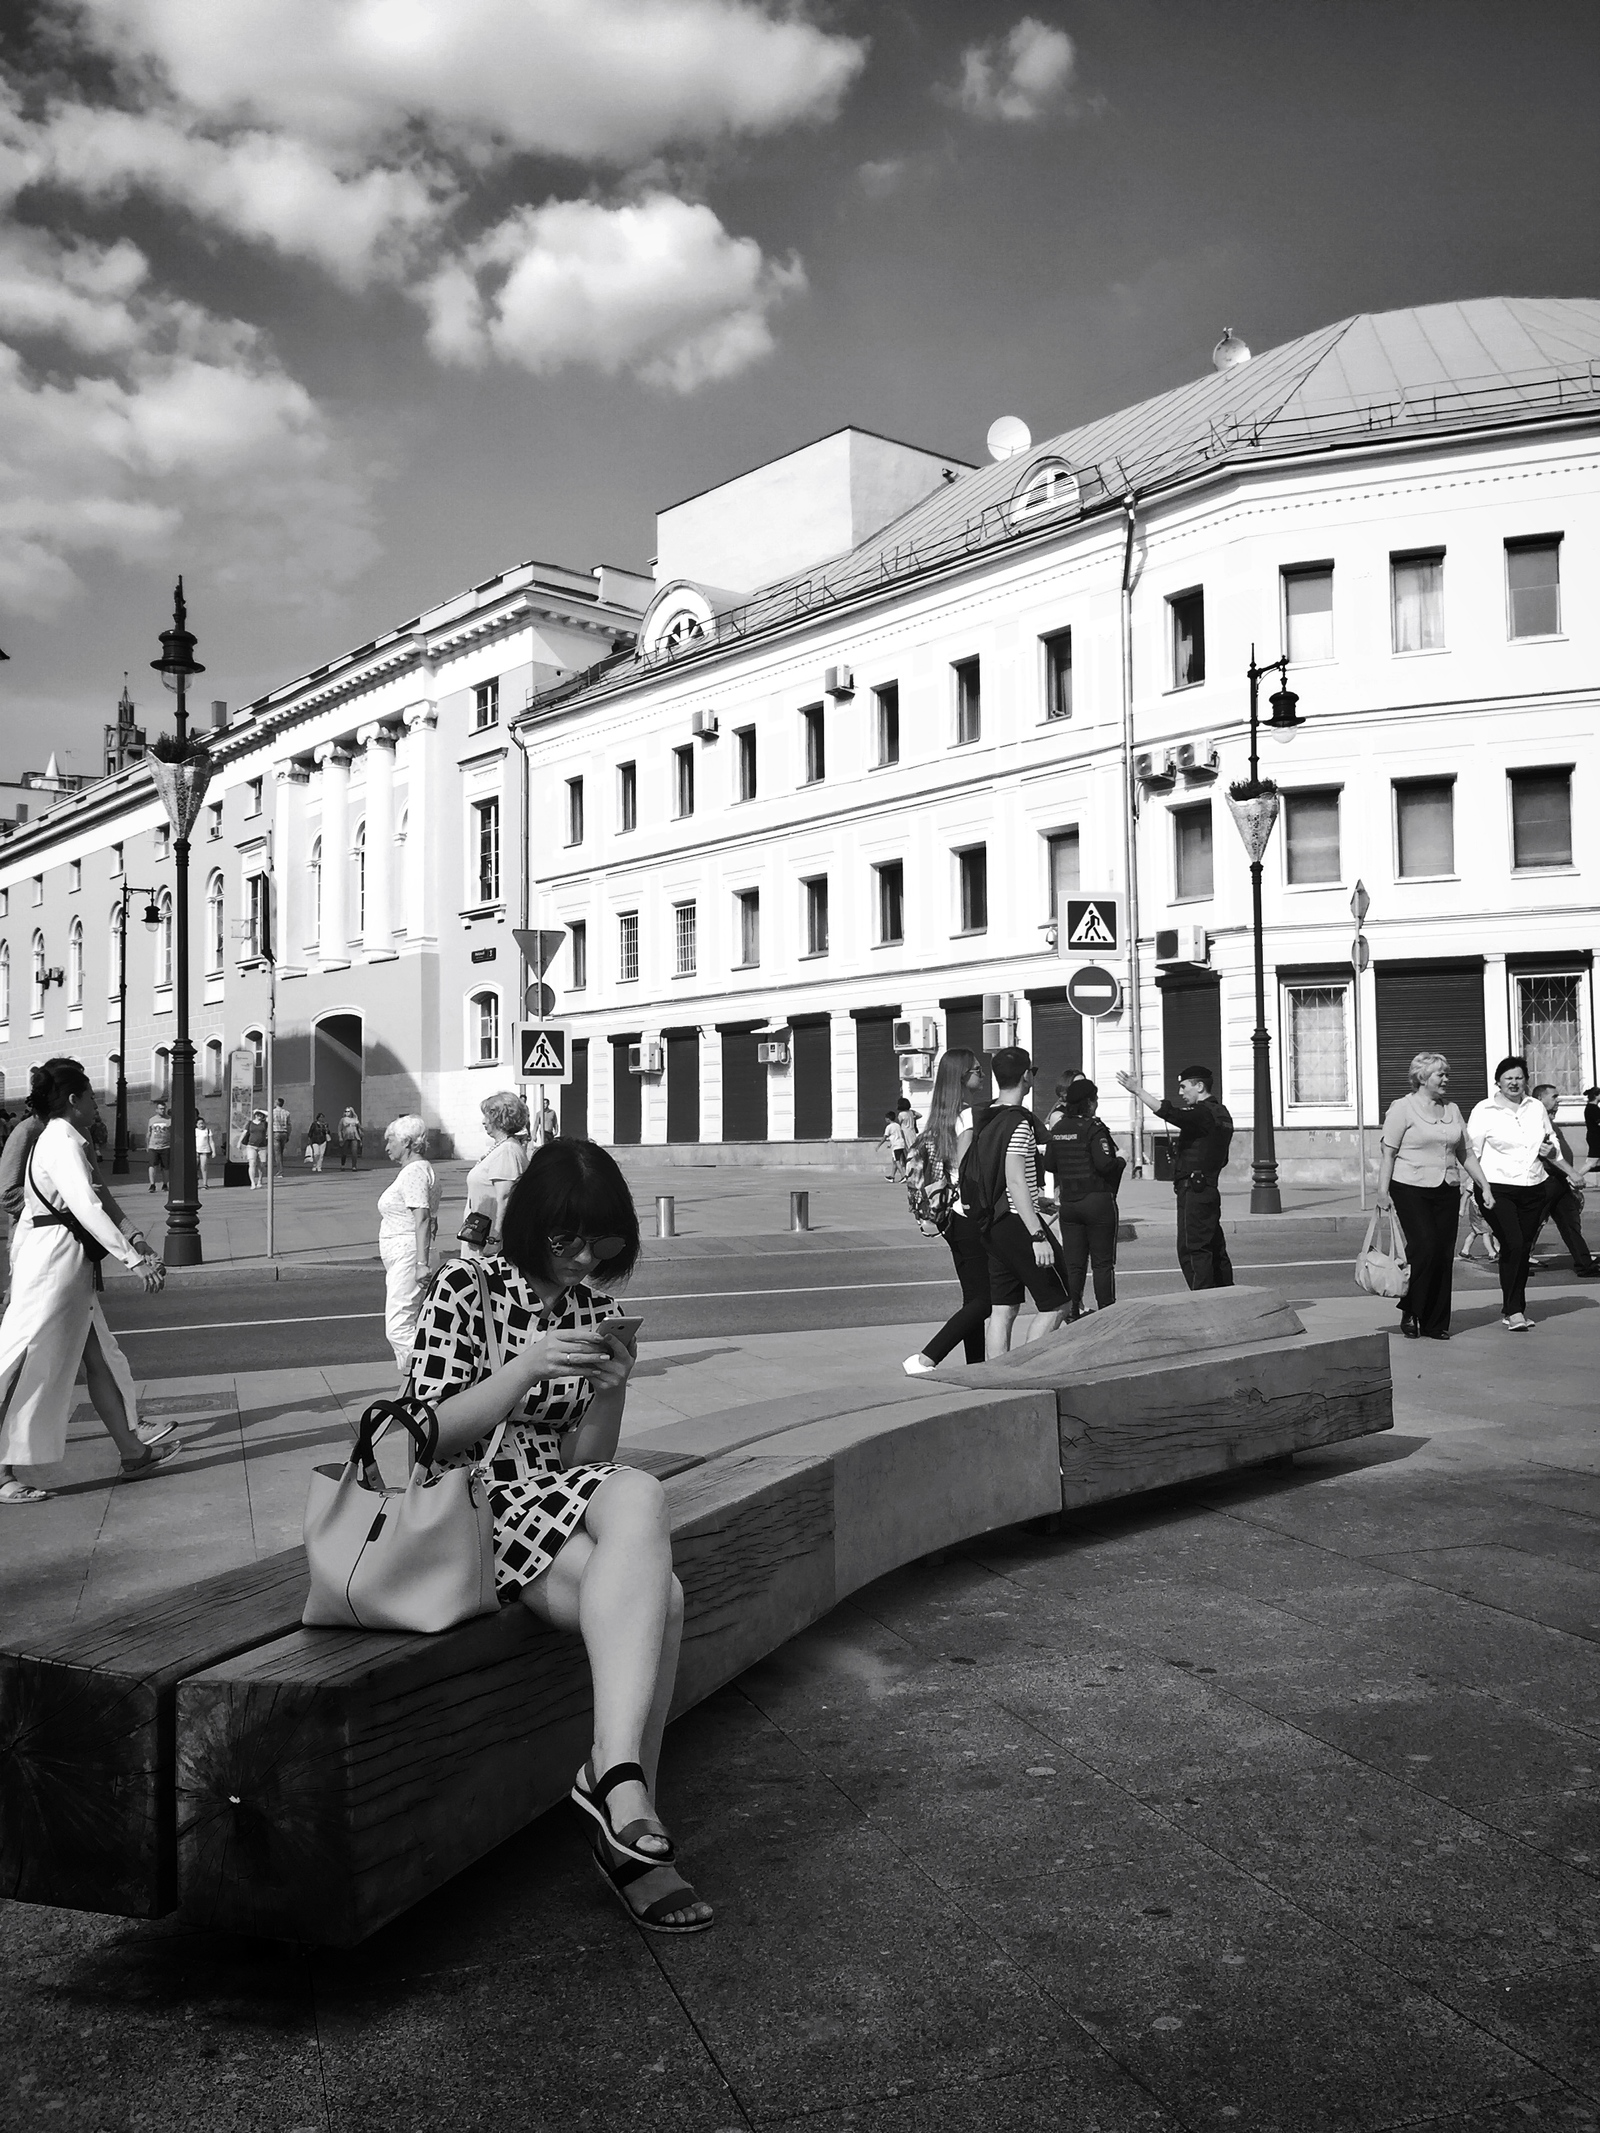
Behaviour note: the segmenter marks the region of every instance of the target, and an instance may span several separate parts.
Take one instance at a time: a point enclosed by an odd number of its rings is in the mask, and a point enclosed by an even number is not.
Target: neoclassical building
[[[1596,713],[1600,692],[1600,303],[1488,300],[1347,319],[1254,358],[1231,340],[1197,381],[981,468],[849,429],[659,514],[654,593],[635,644],[537,697],[515,723],[530,769],[533,922],[566,932],[553,977],[578,1041],[568,1125],[607,1141],[724,1148],[723,1160],[831,1160],[876,1135],[902,1088],[919,1097],[939,1047],[1019,1037],[1052,1075],[1089,1056],[1116,1124],[1131,1123],[1111,1075],[1140,1053],[1147,1082],[1204,1059],[1247,1130],[1254,1003],[1248,865],[1225,796],[1246,771],[1247,665],[1287,655],[1304,725],[1262,764],[1281,786],[1283,814],[1265,859],[1265,938],[1279,1152],[1288,1175],[1350,1175],[1359,1092],[1371,1132],[1418,1048],[1443,1048],[1470,1103],[1502,1050],[1524,1048],[1571,1106],[1595,1075],[1594,1024]],[[1059,925],[1069,896],[1104,890],[1135,922],[1113,958],[1123,1009],[1089,1030],[1067,1001]],[[1350,904],[1364,884],[1371,968],[1354,971]]]
[[[200,1108],[220,1127],[229,1111],[234,1055],[249,1052],[254,1094],[264,1093],[271,992],[269,954],[276,966],[275,1080],[298,1126],[353,1104],[372,1132],[401,1110],[420,1109],[450,1145],[478,1151],[480,1097],[511,1081],[509,1045],[524,986],[512,932],[526,911],[527,777],[511,722],[535,692],[631,640],[650,586],[627,572],[525,564],[475,587],[249,704],[211,706],[212,782],[190,846],[190,986]],[[119,767],[18,826],[0,847],[0,1070],[7,1101],[26,1093],[28,1064],[60,1051],[82,1057],[110,1103],[119,1039],[125,913],[127,1064],[134,1132],[167,1084],[174,1020],[173,854],[147,764],[117,757]],[[162,723],[154,689],[145,725]]]

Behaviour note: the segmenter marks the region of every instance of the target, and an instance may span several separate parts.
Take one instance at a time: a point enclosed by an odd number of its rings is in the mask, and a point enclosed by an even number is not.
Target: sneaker
[[[904,1373],[909,1376],[916,1376],[931,1373],[937,1366],[920,1352],[905,1360],[902,1366]]]
[[[1519,1332],[1532,1329],[1532,1323],[1524,1313],[1517,1313],[1503,1318],[1503,1326],[1508,1330]]]

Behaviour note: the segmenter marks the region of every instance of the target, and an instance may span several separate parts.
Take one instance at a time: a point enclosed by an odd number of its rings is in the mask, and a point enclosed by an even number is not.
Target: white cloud
[[[651,383],[684,393],[748,367],[772,350],[768,314],[777,304],[805,287],[799,262],[769,263],[754,239],[732,237],[709,207],[657,192],[623,205],[556,201],[518,210],[444,268],[423,293],[430,315],[430,345],[441,360],[478,365],[492,354],[541,375],[583,362],[610,376],[628,369]]]
[[[1075,46],[1066,32],[1025,15],[1004,35],[964,49],[961,79],[954,89],[942,93],[971,116],[986,121],[1028,124],[1067,104],[1076,65]]]
[[[904,156],[864,162],[858,168],[857,175],[859,183],[870,199],[881,200],[888,198],[899,188],[908,168],[908,161]]]

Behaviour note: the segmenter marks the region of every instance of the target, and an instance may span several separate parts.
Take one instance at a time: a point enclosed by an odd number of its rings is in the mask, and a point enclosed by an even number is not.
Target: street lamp
[[[161,918],[156,889],[141,889],[125,883],[120,893],[120,913],[118,937],[119,957],[119,1050],[116,1056],[117,1076],[112,1175],[127,1175],[130,1169],[127,1118],[126,1037],[127,1015],[127,939],[128,907],[131,897],[143,895],[147,900],[143,918],[144,926],[153,933],[159,928]]]
[[[1250,726],[1248,778],[1229,787],[1228,804],[1250,859],[1255,991],[1255,1026],[1252,1036],[1253,1072],[1253,1144],[1251,1213],[1282,1213],[1282,1203],[1278,1183],[1273,1116],[1270,1040],[1266,1024],[1262,895],[1263,858],[1281,807],[1276,782],[1259,776],[1259,686],[1267,674],[1278,673],[1281,687],[1270,698],[1272,713],[1268,730],[1278,739],[1288,739],[1303,721],[1297,715],[1298,697],[1287,686],[1288,655],[1259,667],[1253,645],[1248,673]]]
[[[162,657],[150,664],[176,696],[175,736],[159,735],[150,750],[151,771],[174,833],[175,873],[176,1034],[172,1049],[173,1091],[168,1223],[165,1257],[170,1265],[193,1265],[202,1262],[195,1150],[194,1048],[189,1034],[188,841],[212,773],[211,757],[202,739],[188,735],[185,687],[190,677],[206,671],[193,657],[196,638],[186,628],[186,609],[181,577],[175,589],[173,626],[160,634]]]

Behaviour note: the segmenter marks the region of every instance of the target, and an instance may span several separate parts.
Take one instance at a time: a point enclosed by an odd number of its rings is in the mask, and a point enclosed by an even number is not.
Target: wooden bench
[[[80,1627],[0,1656],[0,1893],[147,1918],[177,1907],[190,1924],[337,1945],[358,1942],[562,1798],[589,1745],[589,1688],[582,1649],[515,1608],[436,1638],[301,1630],[305,1567],[297,1549],[139,1610],[134,1623]],[[1390,1426],[1387,1335],[1308,1337],[1278,1297],[1237,1290],[1176,1330],[1190,1353],[1172,1360],[1173,1333],[1134,1304],[1091,1321],[992,1365],[880,1387],[795,1395],[657,1429],[624,1447],[623,1457],[663,1476],[687,1607],[675,1715],[688,1709],[872,1580],[918,1557],[1008,1524]]]

